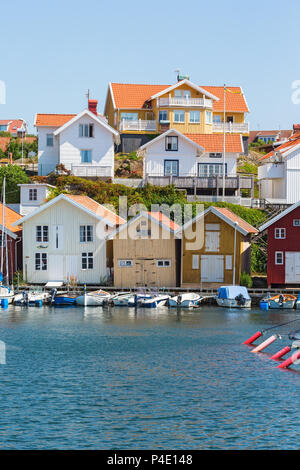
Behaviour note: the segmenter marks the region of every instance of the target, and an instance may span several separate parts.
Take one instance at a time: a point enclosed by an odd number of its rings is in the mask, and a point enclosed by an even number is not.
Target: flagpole
[[[225,112],[226,106],[225,108],[226,92],[226,86],[224,83],[224,99],[223,118],[223,154],[222,179],[222,201],[225,202],[225,124],[226,126],[225,119]]]

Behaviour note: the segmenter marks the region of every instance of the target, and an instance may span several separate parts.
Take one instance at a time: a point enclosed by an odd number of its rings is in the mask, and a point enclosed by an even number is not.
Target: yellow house
[[[181,287],[192,287],[227,284],[239,284],[241,272],[245,272],[250,273],[250,260],[251,236],[258,232],[255,228],[226,208],[215,207],[211,206],[182,227],[180,231],[182,239],[181,278]]]
[[[180,227],[160,212],[142,212],[132,219],[125,225],[110,235],[108,243],[112,241],[113,247],[114,285],[119,288],[139,287],[174,287],[180,284],[180,239],[175,235],[175,231]]]
[[[242,89],[238,87],[228,87],[212,86],[199,86],[185,78],[172,85],[125,84],[115,83],[109,83],[104,113],[110,125],[119,131],[121,135],[121,144],[120,151],[129,152],[136,149],[147,142],[151,136],[162,133],[171,128],[185,134],[201,134],[224,133],[222,132],[241,134],[246,145],[249,133],[249,125],[244,119],[249,110]]]

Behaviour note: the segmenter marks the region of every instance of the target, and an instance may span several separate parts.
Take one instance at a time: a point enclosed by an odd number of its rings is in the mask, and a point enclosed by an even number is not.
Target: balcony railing
[[[231,123],[225,123],[225,132],[228,133],[249,133],[249,123],[233,123],[229,122]],[[216,132],[223,133],[224,128],[223,123],[213,123],[213,132]]]
[[[90,164],[88,165],[72,165],[71,172],[74,176],[83,177],[111,177],[112,175],[112,168],[109,166],[102,166]]]
[[[199,189],[214,189],[216,190],[222,188],[222,183],[223,181],[222,176],[180,176],[146,175],[146,182],[152,185],[163,186],[173,185],[177,188],[184,189],[192,189],[190,188]],[[238,175],[234,176],[225,176],[225,189],[252,189],[254,182],[252,176],[245,176]]]
[[[155,120],[140,120],[142,119],[136,120],[127,120],[123,119],[120,123],[119,129],[122,131],[128,130],[133,131],[156,131],[157,129],[157,125]]]
[[[202,98],[176,98],[171,97],[167,98],[160,98],[158,101],[158,106],[161,107],[174,106],[201,107],[208,108],[212,108],[213,104],[213,100],[212,99]]]
[[[276,164],[274,163],[269,163],[267,164],[261,165],[258,169],[258,178],[259,180],[264,179],[270,179],[283,178],[284,176],[284,165],[281,163]]]

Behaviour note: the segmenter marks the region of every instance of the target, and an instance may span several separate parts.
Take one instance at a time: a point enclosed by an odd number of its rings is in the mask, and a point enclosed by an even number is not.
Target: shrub
[[[251,288],[253,284],[252,278],[251,277],[248,273],[242,272],[241,274],[240,281],[240,285],[243,286],[248,287],[246,288]]]

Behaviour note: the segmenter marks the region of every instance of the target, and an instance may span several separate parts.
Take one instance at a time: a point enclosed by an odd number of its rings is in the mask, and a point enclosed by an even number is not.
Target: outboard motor
[[[282,294],[280,294],[279,297],[279,302],[280,306],[282,306],[284,301],[284,298]]]
[[[180,305],[182,301],[182,295],[178,295],[177,300],[177,304]]]
[[[53,303],[55,297],[57,293],[57,289],[55,288],[54,287],[51,291],[50,303]]]
[[[239,294],[239,295],[235,297],[235,299],[238,305],[240,306],[244,306],[246,302],[246,301],[245,297],[241,294]]]
[[[28,293],[27,291],[23,291],[22,294],[23,299],[22,297],[22,303],[24,304],[28,304]]]

